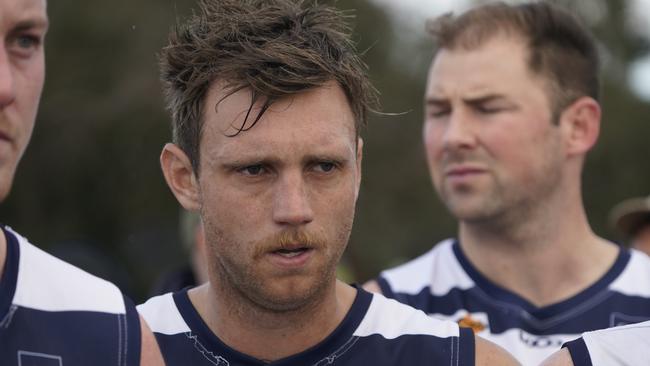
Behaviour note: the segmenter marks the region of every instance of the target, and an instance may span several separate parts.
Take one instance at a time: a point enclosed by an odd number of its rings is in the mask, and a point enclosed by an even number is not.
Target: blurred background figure
[[[196,212],[181,210],[179,217],[179,228],[181,243],[185,252],[188,256],[188,263],[179,269],[163,273],[153,286],[150,292],[151,296],[159,295],[169,292],[174,292],[189,287],[195,287],[208,281],[207,273],[206,252],[203,227],[200,217]]]
[[[644,197],[631,198],[623,201],[618,204],[611,210],[610,219],[612,226],[623,235],[630,246],[646,253],[650,255],[650,196]]]

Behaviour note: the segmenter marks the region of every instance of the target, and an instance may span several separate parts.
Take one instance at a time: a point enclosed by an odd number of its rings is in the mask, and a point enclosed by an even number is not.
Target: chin
[[[319,283],[316,281],[310,281],[306,279],[299,280],[283,281],[279,281],[272,285],[266,287],[257,302],[257,303],[268,310],[279,312],[288,312],[298,310],[306,307],[315,302],[319,302],[324,293],[326,287],[324,283]]]

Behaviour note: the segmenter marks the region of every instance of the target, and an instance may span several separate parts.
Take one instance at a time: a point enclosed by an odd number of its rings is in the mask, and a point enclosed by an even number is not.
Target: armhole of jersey
[[[475,343],[475,336],[473,331],[471,328],[467,328],[461,327],[459,330],[459,338],[458,361],[458,366],[471,366],[475,365],[476,352]]]
[[[562,347],[568,349],[574,366],[593,366],[586,343],[582,337],[565,343]]]
[[[388,298],[395,298],[395,295],[390,286],[388,282],[384,277],[380,275],[376,280],[378,285],[382,292],[383,296],[384,296]]]
[[[142,338],[139,314],[133,302],[127,296],[123,295],[125,306],[125,320],[126,326],[124,346],[126,350],[125,359],[123,364],[127,366],[139,366],[141,357],[141,338]]]

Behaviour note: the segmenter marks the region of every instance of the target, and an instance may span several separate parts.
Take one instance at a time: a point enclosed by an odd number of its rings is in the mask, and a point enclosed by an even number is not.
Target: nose
[[[8,55],[4,46],[4,43],[0,43],[0,109],[4,109],[5,107],[13,102],[15,98],[15,89],[11,61]]]
[[[463,149],[470,149],[476,146],[477,142],[477,137],[475,133],[475,125],[473,124],[470,116],[462,110],[455,109],[449,116],[443,135],[443,145],[445,149],[450,149],[454,150]]]
[[[291,226],[297,226],[307,224],[313,220],[313,212],[311,206],[306,182],[302,173],[298,171],[285,174],[278,180],[274,198],[273,219],[277,224]]]

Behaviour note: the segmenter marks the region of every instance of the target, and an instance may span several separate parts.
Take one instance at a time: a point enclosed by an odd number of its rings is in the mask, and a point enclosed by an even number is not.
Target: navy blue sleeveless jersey
[[[405,264],[382,272],[377,280],[384,295],[422,310],[434,318],[456,321],[461,325],[473,328],[477,334],[505,348],[524,365],[535,365],[560,348],[562,344],[580,336],[583,332],[643,321],[650,319],[650,258],[641,252],[622,249],[613,265],[604,276],[591,286],[567,300],[544,307],[537,307],[514,293],[493,283],[480,273],[467,259],[456,240],[446,240],[436,245],[432,250]]]
[[[474,335],[468,329],[460,330],[456,323],[432,319],[422,312],[381,296],[359,290],[351,308],[341,324],[322,342],[301,353],[270,363],[266,363],[239,352],[227,346],[209,329],[193,306],[185,290],[174,294],[167,294],[152,298],[138,308],[156,336],[167,366],[260,366],[264,365],[285,366],[357,366],[361,365],[384,366],[404,365],[415,366],[450,365],[459,366],[475,364]]]
[[[0,365],[7,366],[135,366],[140,362],[141,337],[139,317],[134,305],[113,284],[93,276],[40,250],[6,226],[3,230],[7,243],[7,254],[3,274],[0,280]]]
[[[596,366],[600,365],[615,366],[633,366],[637,365],[641,366],[650,364],[650,321],[628,325],[616,327],[584,333],[582,337],[570,342],[565,343],[563,347],[565,347],[569,350],[574,366]]]

